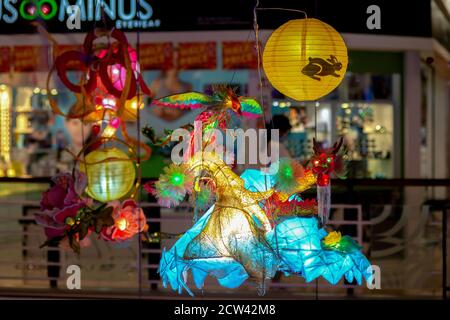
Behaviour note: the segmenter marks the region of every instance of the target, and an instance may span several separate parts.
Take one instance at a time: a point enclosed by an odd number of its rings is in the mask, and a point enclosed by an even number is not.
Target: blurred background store
[[[292,157],[304,160],[312,153],[312,137],[331,145],[339,136],[343,136],[349,163],[348,181],[336,181],[333,196],[334,212],[332,217],[337,226],[359,239],[372,261],[382,268],[382,290],[374,291],[344,283],[336,289],[321,284],[320,293],[325,296],[358,294],[364,297],[404,297],[413,296],[442,297],[442,209],[450,198],[450,131],[449,126],[450,68],[450,0],[387,1],[355,1],[351,5],[341,0],[260,1],[262,7],[285,7],[303,10],[331,25],[341,33],[349,50],[349,67],[345,78],[339,87],[318,102],[297,102],[276,91],[265,78],[260,84],[253,26],[253,1],[232,1],[216,6],[193,2],[145,1],[152,9],[145,25],[126,7],[128,15],[117,12],[116,21],[108,19],[110,25],[123,26],[133,46],[139,45],[140,69],[156,98],[185,91],[207,91],[215,84],[227,83],[237,88],[237,93],[259,98],[262,91],[267,122],[274,115],[281,114],[288,118],[292,128],[283,142]],[[0,23],[0,219],[0,291],[45,292],[50,287],[65,288],[65,266],[73,263],[84,264],[87,279],[86,289],[94,295],[117,292],[131,294],[142,288],[150,295],[168,295],[161,287],[156,272],[160,249],[170,244],[173,239],[156,240],[139,252],[136,242],[115,249],[94,241],[80,258],[57,248],[37,249],[45,238],[31,220],[41,192],[47,188],[50,175],[72,168],[71,154],[77,154],[90,136],[91,126],[53,115],[48,99],[51,94],[68,113],[75,100],[61,84],[52,80],[48,89],[46,83],[54,52],[80,46],[87,31],[103,22],[82,22],[82,30],[69,30],[57,16],[51,21],[46,21],[47,29],[59,45],[54,47],[49,40],[26,21],[19,19],[13,23],[4,18]],[[151,124],[158,134],[193,121],[198,112],[149,108],[147,99],[141,107],[141,126]],[[161,210],[148,201],[147,214],[154,231],[179,232],[188,225],[192,213],[189,209]],[[305,284],[302,280],[282,279],[268,295],[288,297],[314,297],[316,284]],[[258,17],[262,47],[273,30],[290,19],[301,18],[298,13],[261,11]],[[169,159],[167,150],[155,150],[152,158],[142,165],[144,179],[156,178]],[[366,21],[370,15],[366,8],[377,3],[381,9],[381,29],[368,29]],[[250,121],[239,125],[263,128],[264,122]],[[229,295],[233,292],[212,289],[212,295]],[[138,284],[138,272],[144,274],[144,284]],[[137,267],[138,255],[144,256],[144,264]],[[253,291],[245,289],[239,294],[252,296]],[[76,66],[69,76],[76,80]],[[129,124],[130,132],[136,132],[136,125]],[[56,274],[49,271],[51,266],[59,268]]]

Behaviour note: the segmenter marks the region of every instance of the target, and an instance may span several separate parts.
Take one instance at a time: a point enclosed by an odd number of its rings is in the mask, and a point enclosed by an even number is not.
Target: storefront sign
[[[41,71],[49,71],[48,57],[49,57],[48,51],[48,47],[42,46],[14,46],[13,49],[13,59],[14,71],[20,72]]]
[[[64,0],[25,0],[21,1],[13,0],[0,0],[0,22],[8,24],[12,24],[37,20],[43,20],[47,23],[58,22],[64,26],[72,11],[68,9],[72,6],[76,6],[78,10],[81,23],[86,22],[96,22],[106,20],[112,21],[115,28],[124,28],[128,29],[141,28],[158,28],[162,22],[158,19],[153,19],[153,9],[148,0],[78,0],[74,1]]]
[[[0,72],[4,73],[5,72],[9,72],[10,70],[11,51],[10,47],[0,47]]]
[[[222,42],[222,57],[223,69],[256,69],[258,64],[257,53],[256,47],[254,42]]]
[[[141,70],[167,70],[173,68],[173,43],[153,43],[151,44],[142,44],[139,49],[139,61]]]
[[[216,69],[217,64],[216,51],[216,42],[204,42],[202,43],[179,43],[178,48],[178,68],[182,70],[193,69]]]

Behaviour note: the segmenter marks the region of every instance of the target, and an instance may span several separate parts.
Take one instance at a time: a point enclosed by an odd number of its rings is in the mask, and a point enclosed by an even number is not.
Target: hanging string
[[[317,113],[318,113],[317,111],[319,107],[320,103],[317,101],[316,100],[314,108],[315,116],[315,138],[317,141],[318,137],[318,124]]]
[[[261,62],[261,50],[259,36],[259,28],[257,20],[257,11],[259,4],[259,0],[257,0],[256,5],[253,12],[254,18],[253,24],[255,36],[255,41],[257,52],[257,65],[259,81],[260,93],[260,100],[263,111],[262,113],[262,117],[264,122],[264,128],[266,125],[265,112],[265,108],[263,92],[263,83],[262,79]]]
[[[314,108],[314,112],[315,116],[314,115],[315,127],[314,129],[315,133],[315,138],[317,142],[318,134],[318,126],[317,111],[319,106],[319,102],[317,101],[316,100]],[[315,283],[315,300],[318,300],[319,298],[318,280],[318,278],[316,278]]]
[[[254,9],[253,13],[254,19],[253,24],[255,36],[255,43],[257,51],[257,62],[259,85],[260,95],[260,99],[262,110],[262,116],[264,129],[268,130],[267,129],[265,112],[266,112],[264,100],[263,87],[262,74],[261,65],[262,59],[261,52],[261,48],[259,36],[259,28],[257,18],[257,12],[259,5],[259,0],[257,0]],[[276,253],[279,258],[280,256],[279,252],[278,239],[275,219],[271,219],[274,224],[274,233],[276,245]],[[267,191],[268,187],[267,175],[264,175],[264,180],[265,188]],[[273,127],[273,121],[271,117],[271,130]],[[269,145],[266,146],[269,148]]]
[[[140,111],[141,99],[141,89],[139,81],[139,77],[136,77],[136,83],[137,105],[137,152],[137,190],[136,201],[139,209],[141,206],[141,194],[140,189],[142,174],[140,153],[141,141]],[[139,235],[138,240],[138,286],[139,298],[143,297],[142,296],[142,244],[141,235]],[[140,55],[140,31],[137,27],[137,38],[136,45],[137,65],[139,65]],[[141,2],[137,1],[138,5],[137,12],[141,12]],[[141,225],[141,216],[142,215],[138,214],[138,225]],[[139,68],[138,68],[140,73],[140,66]]]
[[[272,7],[259,7],[259,0],[257,0],[256,5],[254,9],[254,28],[256,41],[258,61],[258,71],[260,86],[260,96],[263,113],[264,126],[266,127],[265,114],[264,104],[263,97],[263,89],[261,67],[260,65],[261,61],[261,53],[259,39],[259,29],[257,21],[257,10],[278,10],[283,11],[298,12],[304,14],[305,18],[307,18],[307,13],[302,10],[286,8]],[[317,120],[317,111],[319,104],[317,101],[315,107],[315,115],[314,119],[315,123],[315,139],[317,140],[318,133]],[[318,280],[316,277],[315,286],[315,297],[318,301]],[[275,237],[276,243],[277,253],[279,253],[278,248],[278,240],[276,232],[276,228],[274,228]],[[267,188],[267,180],[265,183]]]
[[[257,4],[255,9],[258,10],[274,10],[287,11],[303,13],[305,16],[305,18],[307,18],[307,14],[306,12],[301,10],[288,8],[272,7],[258,7],[259,1],[260,0],[257,0]]]
[[[314,107],[315,115],[315,138],[317,142],[318,136],[318,122],[317,115],[318,111],[319,103],[317,100]],[[315,299],[318,300],[319,298],[318,277],[317,279],[316,277],[315,286]],[[314,1],[314,12],[317,17],[317,1]]]

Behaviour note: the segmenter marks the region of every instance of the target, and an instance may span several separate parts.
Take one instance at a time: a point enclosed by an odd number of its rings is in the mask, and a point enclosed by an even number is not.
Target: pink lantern
[[[127,71],[124,65],[125,63],[123,60],[123,64],[119,63],[111,64],[107,66],[107,72],[113,86],[118,90],[123,90],[125,85]],[[139,65],[137,61],[137,54],[135,50],[130,46],[128,46],[128,52],[134,77],[136,80],[139,76]],[[98,57],[102,59],[107,58],[108,50],[103,50],[99,53]],[[114,50],[114,54],[118,53],[116,48],[116,50]]]

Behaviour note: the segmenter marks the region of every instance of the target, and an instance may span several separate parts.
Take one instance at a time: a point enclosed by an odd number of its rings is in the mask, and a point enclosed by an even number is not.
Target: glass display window
[[[399,115],[395,111],[399,107],[400,77],[396,74],[381,75],[366,73],[356,73],[348,72],[342,84],[334,91],[319,101],[299,102],[286,98],[278,92],[274,91],[272,98],[272,114],[282,114],[289,118],[292,127],[288,137],[284,142],[292,157],[302,160],[307,159],[312,153],[313,137],[325,147],[330,146],[340,136],[344,137],[348,164],[348,177],[353,178],[392,178],[396,176],[396,162],[400,157],[394,155],[399,151],[394,149],[394,142],[398,140],[401,133],[400,128],[397,124]]]

